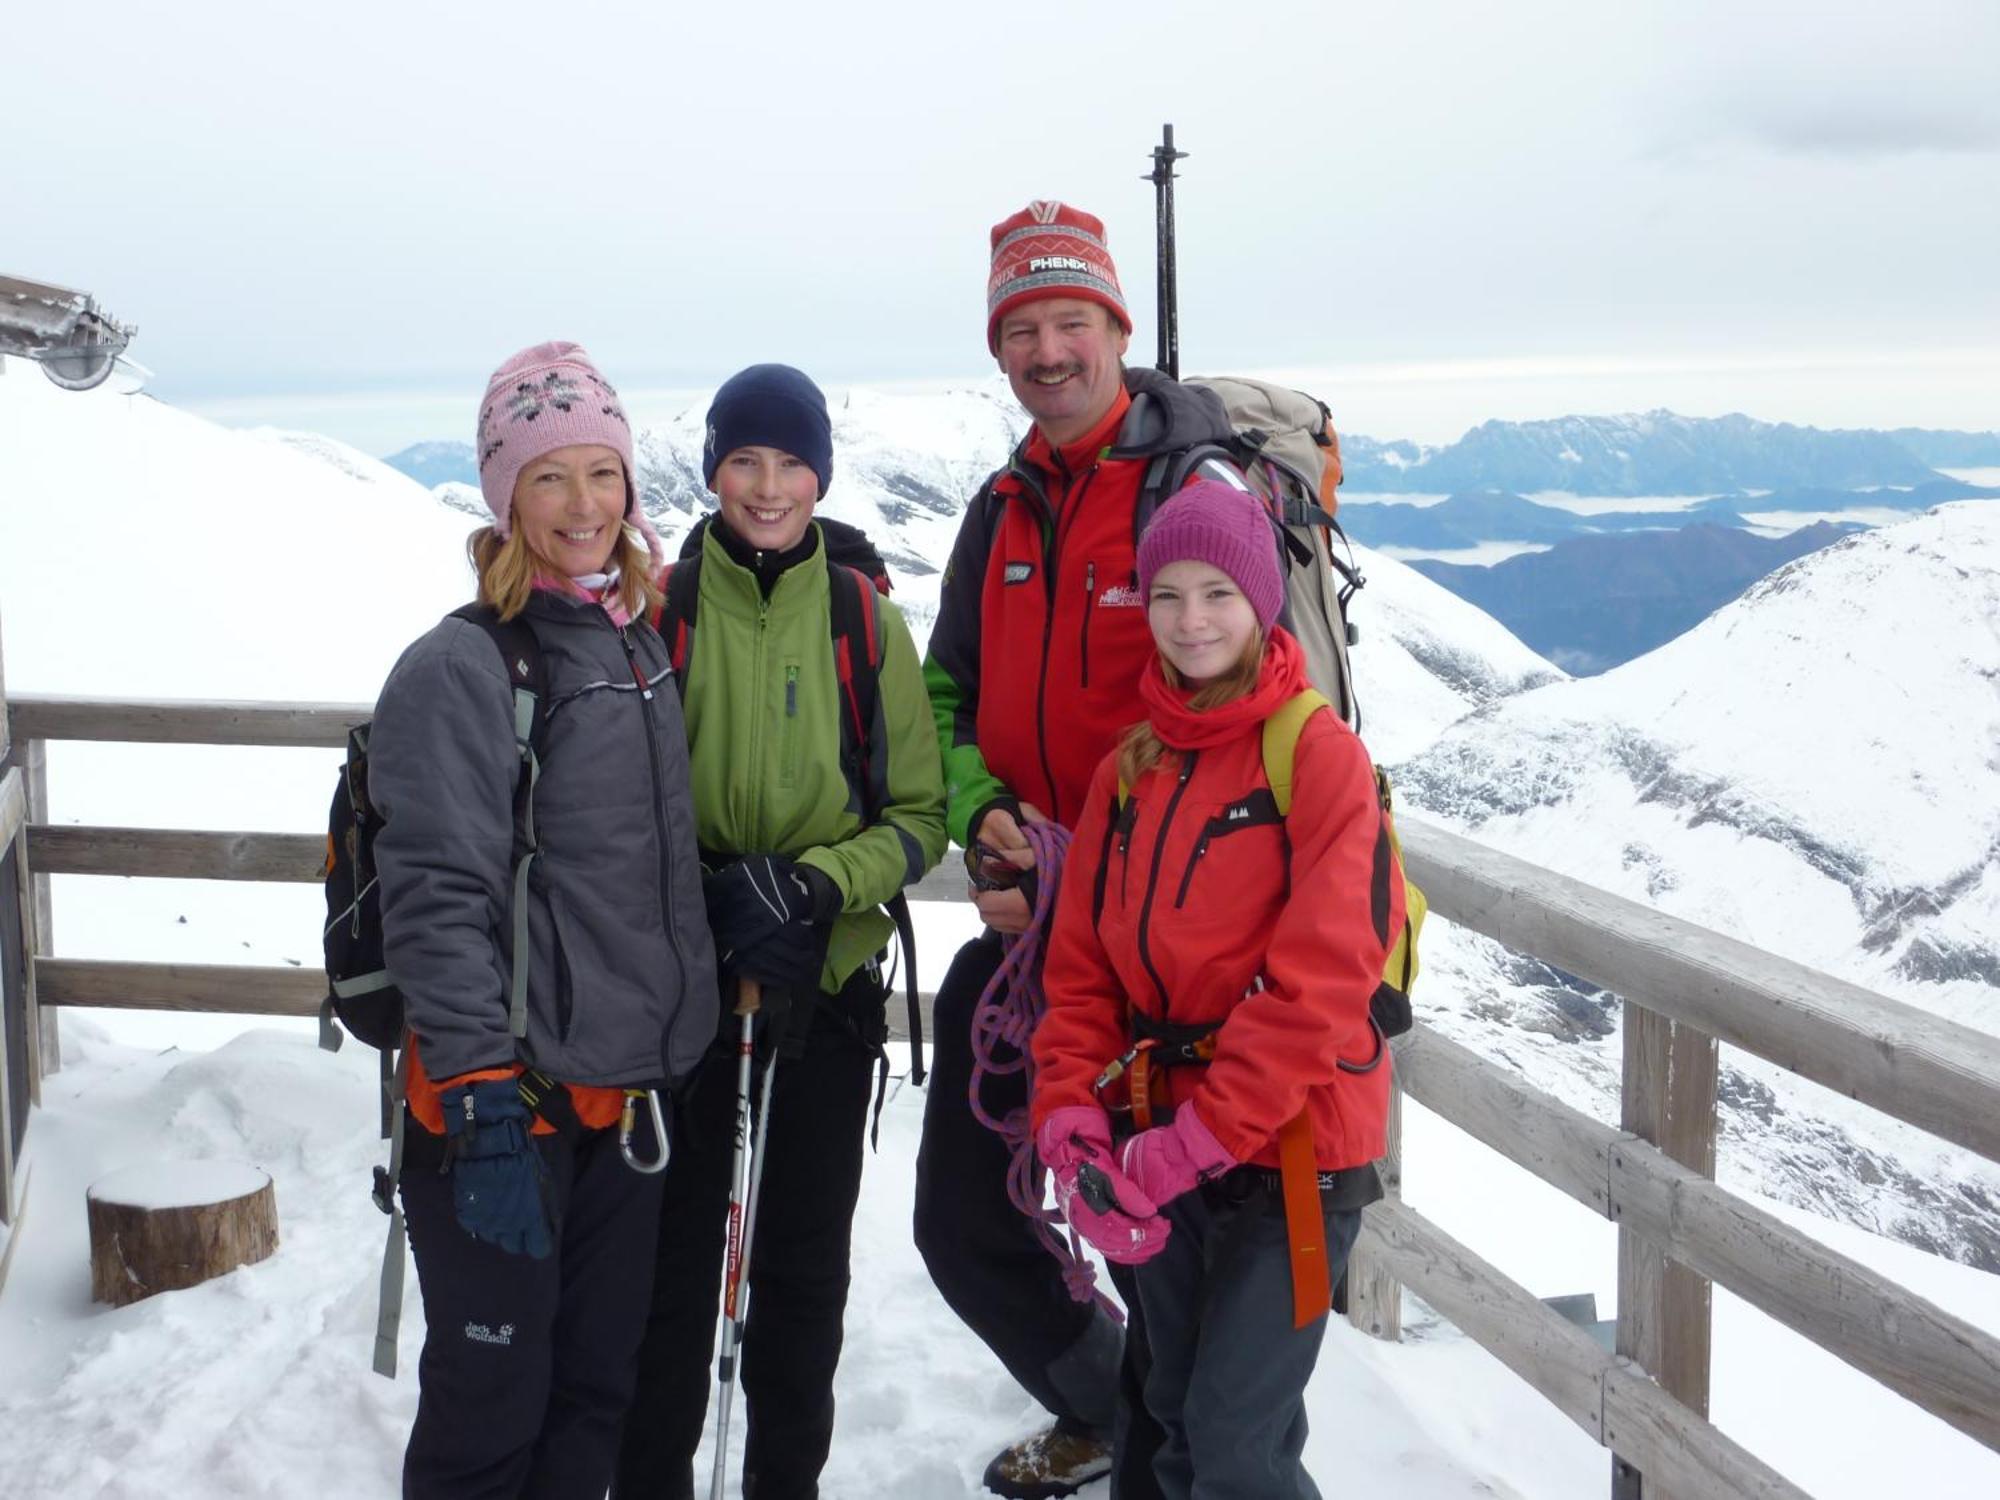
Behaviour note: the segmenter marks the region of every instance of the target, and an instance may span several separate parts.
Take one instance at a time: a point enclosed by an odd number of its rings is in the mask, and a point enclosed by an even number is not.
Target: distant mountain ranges
[[[450,481],[478,486],[478,467],[473,444],[461,441],[427,441],[413,444],[383,459],[387,465],[431,488]]]
[[[1526,644],[1575,676],[1593,675],[1636,657],[1687,631],[1774,569],[1864,528],[1820,522],[1776,539],[1710,521],[1666,531],[1572,537],[1548,551],[1522,554],[1487,567],[1418,559],[1408,564],[1497,619]]]
[[[1861,510],[1922,511],[1949,501],[2000,494],[1938,473],[1934,467],[2000,467],[2000,434],[1919,429],[1828,431],[1743,417],[1687,418],[1662,410],[1639,415],[1563,417],[1545,421],[1483,423],[1443,449],[1344,434],[1343,525],[1360,544],[1425,552],[1453,552],[1500,540],[1550,548],[1483,568],[1427,560],[1412,565],[1495,617],[1541,654],[1579,676],[1602,671],[1677,636],[1775,567],[1836,540],[1854,527],[1819,523],[1774,540],[1747,531],[1746,515],[1824,515]],[[971,457],[909,448],[907,436],[851,432],[847,490],[828,497],[837,510],[869,498],[856,520],[893,532],[901,575],[934,573],[980,466],[940,462]],[[649,514],[676,534],[708,504],[694,456],[699,427],[683,422],[639,434],[639,475]],[[428,486],[477,485],[475,453],[467,442],[426,442],[405,449],[385,461]],[[1644,506],[1593,515],[1525,498],[1541,491],[1601,497],[1706,497],[1671,509]],[[1428,505],[1369,501],[1370,494],[1446,494]],[[445,502],[477,512],[477,494],[446,489]],[[968,405],[991,427],[990,395]]]
[[[1526,495],[1547,490],[1594,496],[1728,496],[1750,491],[1788,492],[1795,504],[1758,496],[1757,510],[1843,508],[1807,494],[1893,487],[1908,490],[1942,481],[1937,468],[2000,467],[2000,432],[1973,433],[1909,428],[1890,430],[1829,430],[1763,422],[1738,414],[1717,418],[1688,418],[1661,409],[1647,414],[1566,417],[1530,422],[1488,421],[1444,448],[1343,433],[1344,492],[1447,494],[1494,490]],[[384,461],[428,486],[451,481],[477,484],[476,458],[469,442],[439,441],[414,444]],[[1961,496],[1958,492],[1928,491],[1906,503],[1913,510]],[[1880,496],[1867,503],[1897,503]]]
[[[1446,447],[1432,448],[1402,440],[1383,442],[1358,434],[1342,434],[1345,487],[1348,491],[1447,494],[1486,488],[1521,492],[1556,491],[1595,496],[1702,495],[1739,491],[1820,488],[1840,490],[1914,486],[1938,479],[1936,467],[2000,466],[2000,433],[1962,433],[1925,430],[1830,430],[1763,422],[1737,413],[1718,418],[1689,418],[1658,409],[1644,414],[1563,417],[1531,422],[1487,421]]]
[[[1435,504],[1369,503],[1365,495],[1356,495],[1338,511],[1344,528],[1355,540],[1373,546],[1442,551],[1471,548],[1483,542],[1506,541],[1552,545],[1576,536],[1669,529],[1700,523],[1743,528],[1746,514],[1836,512],[1862,509],[1919,512],[1953,500],[2000,497],[2000,488],[1978,486],[1939,476],[1908,489],[1853,491],[1822,488],[1797,488],[1752,495],[1740,492],[1718,495],[1672,510],[1636,510],[1589,514],[1536,502],[1502,489],[1460,491]]]

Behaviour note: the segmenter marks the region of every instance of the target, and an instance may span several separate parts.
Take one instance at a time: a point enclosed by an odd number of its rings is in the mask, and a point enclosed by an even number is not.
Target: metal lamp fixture
[[[0,275],[0,356],[13,355],[38,362],[47,378],[63,389],[80,391],[94,388],[108,378],[137,329],[109,317],[88,294],[21,278]]]

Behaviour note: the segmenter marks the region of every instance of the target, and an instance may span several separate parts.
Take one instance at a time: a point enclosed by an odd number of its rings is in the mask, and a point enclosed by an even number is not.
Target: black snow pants
[[[862,1173],[867,1115],[884,1023],[885,990],[878,967],[858,969],[837,996],[820,995],[808,1019],[796,1012],[785,1026],[806,1022],[803,1048],[783,1046],[777,1065],[748,1279],[748,1318],[741,1345],[739,1419],[745,1445],[743,1494],[756,1500],[814,1500],[831,1443],[835,1404],[832,1386],[843,1342],[843,1318],[850,1282],[851,1231]],[[640,1356],[639,1385],[620,1450],[614,1494],[618,1500],[689,1500],[696,1493],[694,1466],[715,1381],[715,1354],[735,1129],[737,1048],[720,1040],[705,1058],[683,1108],[658,1223],[653,1297]],[[768,1048],[760,1045],[753,1074],[752,1109],[760,1100]]]
[[[1173,1230],[1160,1254],[1136,1268],[1136,1283],[1153,1339],[1144,1399],[1166,1436],[1155,1458],[1161,1494],[1172,1500],[1189,1500],[1197,1494],[1217,1500],[1320,1500],[1320,1492],[1301,1462],[1308,1428],[1304,1396],[1329,1321],[1323,1315],[1303,1329],[1294,1328],[1290,1248],[1282,1194],[1274,1173],[1247,1167],[1183,1194],[1162,1208]],[[1330,1273],[1339,1277],[1359,1230],[1362,1212],[1355,1199],[1321,1194]]]
[[[980,995],[1002,959],[999,937],[990,930],[960,949],[937,994],[932,1018],[935,1047],[916,1175],[915,1238],[931,1277],[949,1307],[991,1349],[1021,1386],[1067,1429],[1115,1438],[1117,1454],[1111,1492],[1119,1500],[1150,1500],[1158,1494],[1151,1463],[1163,1435],[1143,1404],[1146,1343],[1141,1312],[1128,1273],[1114,1267],[1114,1280],[1130,1313],[1124,1334],[1101,1308],[1072,1300],[1056,1261],[1008,1196],[1009,1150],[1003,1141],[972,1114],[967,1096],[973,1065],[971,1023]],[[1026,1075],[1019,1072],[983,1080],[981,1105],[995,1119],[1026,1104]],[[1001,1063],[1018,1054],[998,1043]]]
[[[538,1261],[475,1239],[456,1222],[451,1176],[440,1172],[443,1139],[406,1120],[408,1140],[400,1188],[427,1326],[419,1370],[419,1406],[404,1459],[403,1493],[407,1500],[600,1500],[611,1477],[620,1428],[634,1385],[637,1349],[649,1292],[661,1178],[637,1174],[622,1161],[614,1129],[585,1131],[571,1144],[552,1134],[534,1137],[546,1163],[548,1202],[559,1226],[554,1254]],[[656,1152],[649,1125],[641,1125],[633,1147],[645,1160]]]

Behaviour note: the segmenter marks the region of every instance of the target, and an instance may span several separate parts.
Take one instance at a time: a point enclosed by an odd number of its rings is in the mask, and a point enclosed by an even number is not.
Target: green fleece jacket
[[[881,793],[876,821],[868,824],[841,764],[840,714],[845,711],[834,663],[829,606],[830,577],[822,551],[783,572],[766,600],[754,575],[731,558],[711,530],[704,540],[692,654],[687,665],[684,708],[699,843],[708,854],[779,853],[831,876],[843,896],[843,910],[833,930],[821,985],[831,993],[889,941],[895,928],[879,906],[934,865],[945,851],[944,798],[938,744],[918,657],[899,609],[875,595],[881,663],[869,766]]]

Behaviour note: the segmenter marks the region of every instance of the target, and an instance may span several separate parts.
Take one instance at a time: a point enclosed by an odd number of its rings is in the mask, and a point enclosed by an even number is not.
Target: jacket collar
[[[757,553],[714,524],[707,527],[702,542],[702,568],[701,587],[703,602],[718,604],[733,613],[755,617],[767,608],[775,615],[812,607],[826,596],[826,567],[801,565],[823,558],[823,546],[817,521],[812,523],[799,544],[783,554]],[[739,551],[754,560],[748,564],[738,558]]]
[[[1065,476],[1074,475],[1094,463],[1118,434],[1132,403],[1131,393],[1121,386],[1107,412],[1091,430],[1073,442],[1058,447],[1050,443],[1038,425],[1032,429],[1024,450],[1024,458],[1046,472]]]

